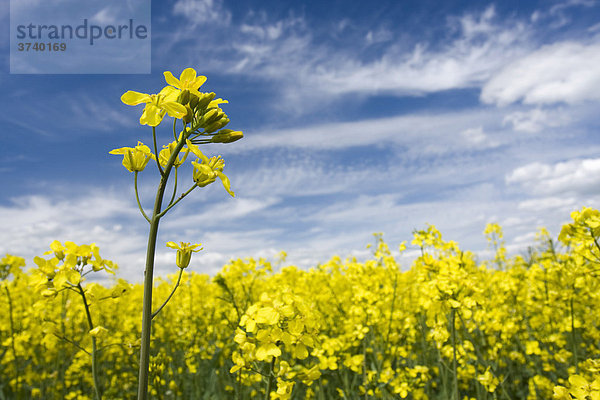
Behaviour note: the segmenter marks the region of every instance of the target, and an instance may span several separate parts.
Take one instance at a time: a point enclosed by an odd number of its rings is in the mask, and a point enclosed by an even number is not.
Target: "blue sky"
[[[0,194],[0,255],[7,252],[31,259],[45,251],[53,239],[99,244],[103,256],[120,264],[120,277],[141,281],[148,225],[138,213],[133,194],[133,177],[108,150],[150,141],[151,131],[137,122],[142,108],[125,106],[119,99],[127,89],[155,93],[164,86],[163,70],[178,74],[188,66],[209,78],[202,88],[230,101],[223,107],[232,120],[229,127],[244,131],[245,139],[230,145],[209,145],[205,153],[223,155],[236,197],[232,200],[218,184],[196,191],[162,221],[157,258],[158,275],[175,272],[173,251],[163,246],[168,240],[204,243],[205,250],[194,257],[190,270],[213,273],[232,257],[275,257],[280,250],[288,252],[288,263],[308,268],[335,255],[366,257],[373,232],[382,232],[392,248],[429,223],[436,225],[447,239],[487,257],[483,228],[490,221],[503,225],[509,250],[517,254],[533,243],[535,232],[543,225],[556,235],[572,210],[600,204],[600,2],[589,0],[547,1],[404,1],[400,2],[172,0],[152,2],[152,75],[9,75],[8,2],[3,1],[0,12],[5,29],[1,46],[3,108],[0,117],[0,168],[2,183]],[[151,205],[156,177],[148,170],[142,178],[144,204]],[[165,123],[159,131],[166,142],[170,130]],[[408,248],[404,267],[417,249]]]

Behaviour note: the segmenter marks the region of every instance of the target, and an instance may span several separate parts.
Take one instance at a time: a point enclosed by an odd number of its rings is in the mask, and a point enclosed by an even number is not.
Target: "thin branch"
[[[156,131],[155,126],[152,127],[153,135],[153,140],[155,157],[156,163],[161,176],[164,176],[165,173],[160,164],[159,159],[159,155],[157,147]]]
[[[194,185],[187,191],[180,195],[180,197],[169,205],[168,207],[158,214],[158,218],[161,218],[172,208],[185,197],[193,190],[197,187],[199,186],[195,185]]]
[[[178,179],[178,170],[176,166],[175,169],[175,179],[173,191],[172,196],[169,202],[169,205],[173,204],[173,202],[175,198],[177,189]]]
[[[152,319],[158,315],[158,314],[165,306],[167,304],[174,294],[180,283],[182,275],[184,269],[180,267],[180,273],[179,271],[178,279],[175,285],[167,299],[163,302],[163,303],[156,311],[152,313],[151,318]]]
[[[151,222],[149,218],[145,212],[142,206],[139,198],[138,187],[137,180],[138,182],[138,171],[135,171],[134,176],[135,176],[134,180],[135,188],[135,192],[137,204],[141,213],[146,220],[150,223]]]
[[[102,398],[100,391],[99,380],[98,376],[97,355],[97,346],[96,337],[92,336],[92,374],[94,386],[95,395],[97,400],[101,400]],[[89,330],[91,331],[94,327],[88,303],[86,298],[85,293],[80,283],[77,286],[77,287],[82,298],[84,304]]]
[[[59,339],[63,340],[66,342],[71,344],[80,350],[86,353],[87,355],[91,356],[91,353],[77,343],[61,335],[59,335],[53,332],[53,335]]]

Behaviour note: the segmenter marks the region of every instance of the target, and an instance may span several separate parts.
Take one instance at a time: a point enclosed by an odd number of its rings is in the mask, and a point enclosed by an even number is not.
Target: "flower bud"
[[[108,333],[108,330],[102,326],[97,326],[99,327],[94,328],[89,331],[89,333],[92,337],[99,338],[105,337]]]
[[[213,123],[206,127],[204,131],[207,133],[212,133],[217,131],[220,129],[226,127],[229,122],[229,118],[225,117]]]
[[[176,256],[176,263],[179,268],[183,269],[187,268],[191,260],[192,252],[188,250],[189,251],[183,250],[178,250]]]
[[[195,109],[197,106],[199,102],[199,98],[195,95],[190,95],[189,106],[193,109]]]
[[[187,105],[190,100],[190,94],[189,90],[183,90],[178,97],[177,102],[183,105]]]
[[[191,259],[192,253],[202,250],[201,244],[190,245],[190,243],[186,243],[182,242],[178,245],[173,242],[168,242],[166,246],[177,250],[176,257],[176,263],[179,268],[184,269],[189,265]]]
[[[200,98],[197,105],[198,109],[205,109],[214,98],[217,95],[213,92],[209,93],[203,93],[203,94],[202,98]]]
[[[189,123],[193,120],[193,116],[194,114],[192,110],[189,105],[186,105],[186,111],[187,111],[186,115],[182,118],[185,123]]]
[[[240,139],[243,138],[243,133],[240,131],[234,131],[229,129],[225,129],[220,131],[216,135],[212,137],[211,142],[214,143],[231,143]]]
[[[211,109],[203,115],[202,119],[202,123],[205,127],[221,118],[223,116],[220,114],[224,114],[221,110],[217,109]]]

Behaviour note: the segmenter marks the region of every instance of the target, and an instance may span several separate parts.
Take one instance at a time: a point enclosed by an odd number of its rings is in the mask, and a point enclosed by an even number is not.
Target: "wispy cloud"
[[[567,0],[558,2],[550,7],[549,9],[543,10],[537,10],[532,14],[531,19],[534,22],[538,22],[546,20],[550,21],[550,27],[554,29],[558,29],[568,24],[572,21],[572,16],[570,13],[573,9],[590,8],[597,4],[597,0]]]
[[[444,35],[449,39],[439,43],[416,39],[412,45],[406,45],[407,38],[383,25],[379,28],[353,32],[355,39],[350,47],[333,33],[327,35],[301,16],[293,15],[273,20],[264,12],[251,11],[239,25],[217,34],[228,38],[224,41],[205,40],[198,45],[198,54],[202,54],[202,66],[210,70],[257,79],[273,84],[280,94],[272,106],[296,113],[310,112],[345,96],[375,96],[379,95],[414,96],[454,89],[482,88],[481,102],[503,106],[517,102],[536,105],[553,104],[559,102],[571,104],[587,100],[598,100],[600,76],[597,67],[600,57],[600,49],[595,39],[552,42],[550,38],[539,34],[543,31],[540,19],[555,21],[573,8],[595,6],[593,1],[568,1],[540,10],[534,22],[524,18],[499,16],[492,5],[482,10],[448,17]],[[340,20],[336,29],[347,30],[348,20]],[[374,43],[380,46],[374,56],[371,48]],[[175,32],[172,37],[176,40],[183,37]],[[221,4],[208,2],[218,9]],[[227,52],[227,58],[218,57]],[[538,128],[524,127],[529,130]]]
[[[276,129],[269,131],[263,131],[258,135],[253,136],[251,131],[246,142],[231,151],[246,151],[250,149],[263,149],[275,147],[280,147],[329,150],[337,150],[354,147],[374,145],[409,144],[417,148],[422,145],[420,153],[424,152],[441,153],[463,149],[469,146],[472,140],[459,133],[474,127],[484,126],[488,129],[498,129],[498,115],[496,110],[464,110],[464,111],[444,113],[424,113],[385,118],[360,120],[351,122],[342,122],[308,126],[296,129]]]
[[[132,230],[130,225],[125,222],[137,213],[134,205],[120,197],[114,192],[97,188],[88,188],[77,194],[71,196],[57,195],[32,195],[12,199],[10,203],[0,207],[0,221],[11,221],[11,225],[5,224],[0,234],[0,254],[9,253],[26,257],[30,262],[34,255],[40,255],[47,250],[50,243],[54,240],[79,242],[79,244],[96,242],[103,251],[102,255],[119,263],[131,261],[131,255],[140,251],[144,242],[136,230]]]
[[[492,6],[478,14],[472,13],[448,20],[447,33],[452,39],[442,45],[418,41],[408,50],[398,35],[386,27],[353,33],[357,40],[350,46],[322,33],[320,29],[312,26],[302,17],[293,15],[273,22],[262,12],[252,12],[239,27],[218,33],[229,38],[214,43],[208,39],[198,44],[198,54],[202,54],[202,61],[204,68],[227,73],[252,77],[277,84],[287,103],[279,106],[297,107],[322,104],[349,94],[365,95],[390,94],[401,96],[415,95],[459,88],[480,87],[496,71],[516,57],[526,54],[531,50],[530,31],[521,21],[498,18]],[[383,44],[378,57],[366,57],[371,51],[372,44]],[[175,31],[169,38],[175,42],[184,36]],[[227,51],[228,58],[217,57]]]
[[[538,105],[561,103],[575,104],[588,100],[596,101],[600,99],[600,71],[597,67],[600,62],[600,43],[587,44],[572,42],[561,42],[546,46],[511,63],[486,83],[482,90],[481,97],[483,102],[496,104],[502,106],[517,102]]]
[[[190,23],[194,25],[202,25],[211,22],[216,22],[227,25],[230,21],[231,17],[231,13],[225,9],[222,0],[177,0],[173,7],[173,14],[185,18]]]
[[[515,131],[533,133],[539,132],[546,128],[552,128],[567,125],[572,119],[567,111],[563,108],[555,108],[557,107],[547,110],[540,108],[535,108],[530,110],[513,112],[505,116],[503,120],[503,124],[512,126]]]
[[[597,189],[600,185],[600,158],[594,158],[592,159],[577,159],[551,164],[536,162],[531,163],[518,168],[511,172],[506,178],[506,182],[510,184],[519,184],[525,190],[532,193],[547,195],[561,195],[574,194],[585,195],[597,193]]]

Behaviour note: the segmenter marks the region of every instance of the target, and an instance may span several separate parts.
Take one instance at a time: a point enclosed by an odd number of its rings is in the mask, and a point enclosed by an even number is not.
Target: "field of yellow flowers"
[[[155,310],[180,285],[153,323],[150,374],[150,394],[153,399],[447,399],[600,399],[600,211],[584,208],[571,214],[573,219],[553,241],[543,229],[538,236],[538,246],[525,255],[506,257],[500,226],[488,225],[485,232],[495,250],[495,259],[483,261],[451,241],[445,241],[433,226],[415,232],[412,246],[422,251],[410,267],[401,268],[381,236],[376,236],[372,259],[365,262],[336,258],[307,270],[272,265],[265,260],[234,260],[213,277],[185,272],[155,285]],[[101,256],[97,246],[54,242],[48,253],[34,259],[35,267],[25,272],[25,259],[9,255],[0,260],[0,399],[91,399],[101,394],[105,399],[135,399],[137,381],[142,287],[120,280],[108,287],[86,281],[87,274],[107,274],[117,267]]]

